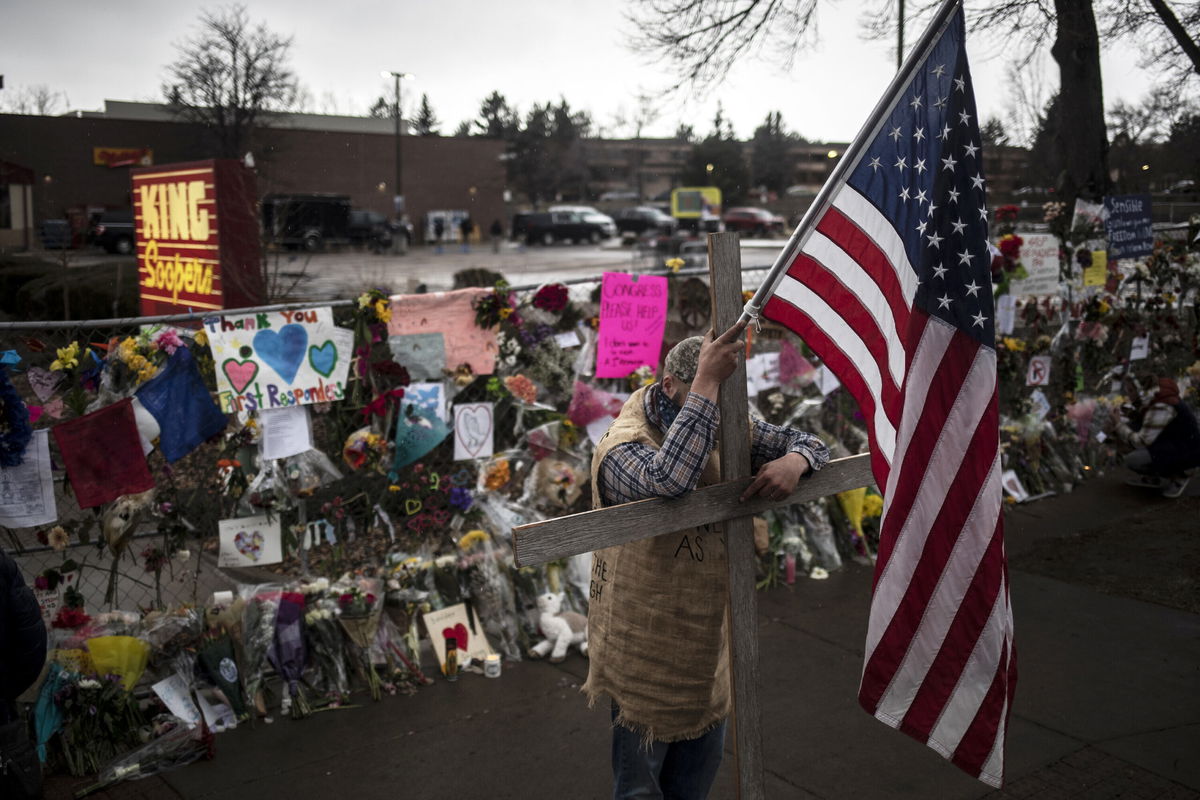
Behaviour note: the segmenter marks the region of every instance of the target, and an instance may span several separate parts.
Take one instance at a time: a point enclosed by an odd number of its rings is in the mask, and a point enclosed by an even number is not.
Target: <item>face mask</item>
[[[682,408],[682,403],[673,398],[668,396],[666,392],[660,387],[658,405],[658,410],[661,421],[664,428],[669,428],[679,412]],[[683,392],[677,390],[677,395],[683,395]]]

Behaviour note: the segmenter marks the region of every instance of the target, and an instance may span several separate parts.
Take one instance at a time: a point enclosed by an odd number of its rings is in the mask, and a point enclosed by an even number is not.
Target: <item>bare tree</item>
[[[633,36],[633,48],[673,65],[681,76],[675,86],[690,85],[694,91],[709,83],[719,82],[739,59],[769,45],[781,50],[786,66],[802,46],[816,36],[817,0],[638,0],[631,18],[640,32]],[[1108,188],[1107,149],[1099,55],[1099,37],[1091,0],[992,0],[971,15],[974,29],[1018,31],[1030,53],[1052,38],[1051,53],[1060,69],[1060,102],[1071,129],[1059,131],[1058,141],[1065,166],[1056,181],[1061,195],[1072,198],[1081,193],[1100,195]],[[936,0],[926,0],[914,9],[917,22],[942,4]]]
[[[162,90],[173,109],[183,118],[204,125],[214,137],[217,154],[223,157],[239,157],[247,151],[256,128],[264,126],[273,114],[293,108],[299,91],[298,82],[288,63],[291,40],[274,34],[262,23],[252,24],[244,5],[235,5],[215,11],[205,11],[200,18],[200,30],[196,35],[178,45],[182,57],[167,68],[169,76]]]
[[[9,113],[28,115],[54,115],[68,103],[65,92],[54,91],[44,84],[37,84],[14,90],[11,95],[0,107]]]
[[[1149,0],[1145,3],[1125,0],[1111,3],[1112,8],[1104,18],[1109,22],[1105,27],[1105,35],[1116,37],[1137,35],[1143,54],[1141,65],[1145,67],[1160,66],[1170,79],[1177,83],[1200,77],[1200,46],[1197,42],[1196,32],[1200,30],[1200,3],[1194,0],[1177,3],[1181,12],[1177,14],[1166,0]]]

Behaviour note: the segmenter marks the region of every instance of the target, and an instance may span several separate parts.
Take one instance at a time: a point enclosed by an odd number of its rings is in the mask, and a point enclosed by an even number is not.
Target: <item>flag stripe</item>
[[[990,673],[991,681],[970,723],[952,757],[953,763],[998,788],[1002,783],[1001,775],[989,775],[982,771],[999,738],[1007,704],[1007,675],[1008,641],[1001,637],[987,637],[980,640],[995,647],[973,663],[979,667],[977,674],[965,676],[964,688],[969,687],[973,699],[974,691],[989,675],[985,668],[998,664]],[[1003,625],[1008,612],[1002,598],[998,598],[993,619],[998,627]],[[968,707],[968,701],[961,701],[961,707]]]
[[[833,352],[826,354],[824,347],[821,351],[823,359],[829,361],[841,355],[843,363],[830,366],[848,387],[853,381],[847,373],[852,372],[861,378],[864,397],[856,393],[856,398],[873,425],[877,439],[885,457],[889,459],[895,448],[895,429],[885,413],[881,402],[882,376],[878,365],[863,341],[841,315],[810,289],[799,282],[784,280],[779,286],[773,299],[784,301],[794,309],[804,309],[803,314],[811,320],[813,328],[810,337],[817,331],[824,333]]]
[[[995,360],[970,340],[956,332],[945,349],[922,399],[919,415],[912,434],[905,442],[903,460],[895,478],[889,487],[881,524],[881,540],[876,571],[876,593],[886,579],[895,585],[882,598],[882,603],[898,599],[891,591],[903,592],[911,576],[911,561],[905,562],[901,572],[891,576],[893,551],[906,548],[910,559],[919,556],[920,539],[904,542],[911,529],[926,530],[923,526],[929,524],[965,451],[965,446],[985,408],[982,399],[991,396],[995,380],[994,374],[989,383],[982,374]],[[957,455],[952,462],[945,463],[935,457],[944,437],[951,437],[952,450],[944,452]],[[971,425],[965,432],[946,424],[953,412],[955,421]],[[963,383],[969,376],[978,376],[964,397]],[[969,410],[963,407],[972,401],[980,403]],[[870,636],[868,653],[875,642]],[[930,325],[945,325],[931,320]]]
[[[846,185],[841,188],[833,200],[832,206],[857,224],[885,255],[902,290],[906,306],[911,308],[916,293],[918,282],[917,274],[909,260],[905,244],[898,234],[892,221],[880,212],[875,205],[852,186]]]
[[[872,347],[873,356],[878,363],[886,364],[892,390],[897,396],[903,383],[906,356],[890,301],[872,275],[847,254],[840,239],[835,241],[817,229],[805,245],[804,254],[825,269],[807,273],[803,282],[816,291],[833,307],[845,308],[843,315],[859,332],[870,336],[869,343],[877,342],[883,347],[879,353]],[[841,297],[834,296],[832,284],[841,287],[847,296]],[[878,259],[883,257],[871,246]],[[901,320],[907,324],[907,311]],[[870,243],[858,242],[860,248]],[[873,329],[863,330],[868,323]],[[894,420],[896,414],[888,414]]]
[[[889,347],[888,336],[879,329],[878,321],[860,301],[857,295],[844,284],[845,271],[835,272],[837,265],[832,269],[805,253],[798,256],[793,269],[807,272],[805,280],[794,285],[811,291],[830,309],[838,314],[866,350],[870,359],[878,367],[879,380],[878,397],[884,413],[893,426],[898,416],[902,398],[900,390],[901,382],[894,381],[890,371],[892,364],[902,375],[904,368],[904,353],[893,345]],[[830,256],[832,251],[845,255],[830,242],[825,256]]]
[[[886,681],[886,690],[878,701],[878,709],[895,718],[902,718],[930,694],[925,682],[927,674],[945,675],[948,669],[930,669],[943,644],[955,612],[962,602],[979,562],[985,555],[988,530],[977,530],[994,526],[994,517],[983,495],[975,495],[977,487],[986,484],[989,470],[993,472],[998,487],[998,429],[991,414],[987,415],[977,427],[967,450],[997,453],[996,459],[990,463],[975,459],[964,459],[940,509],[905,592],[880,641],[872,652],[866,672],[876,680],[863,680],[864,697],[874,700],[873,693]],[[977,499],[975,503],[958,501],[964,497]]]
[[[864,415],[874,416],[875,404],[864,380],[854,367],[854,363],[841,351],[830,337],[803,311],[776,295],[768,303],[764,310],[765,314],[794,331],[814,349],[822,353],[827,366],[835,372],[842,383],[858,403]],[[871,447],[872,473],[886,475],[889,468],[884,448],[878,444],[876,437],[876,426],[867,425]]]

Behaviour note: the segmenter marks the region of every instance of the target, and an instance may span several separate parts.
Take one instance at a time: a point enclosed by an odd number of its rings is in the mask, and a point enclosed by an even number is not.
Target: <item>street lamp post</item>
[[[393,114],[395,126],[395,179],[393,197],[393,210],[400,227],[394,240],[399,253],[404,255],[407,250],[407,229],[403,223],[405,210],[402,189],[402,152],[401,148],[402,134],[401,105],[401,78],[411,79],[415,77],[411,74],[402,72],[384,70],[381,74],[383,78],[392,77],[394,81],[394,103]]]

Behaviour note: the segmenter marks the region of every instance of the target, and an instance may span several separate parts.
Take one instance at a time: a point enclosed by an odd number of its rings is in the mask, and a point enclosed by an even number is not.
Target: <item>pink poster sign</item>
[[[391,297],[391,315],[388,325],[389,337],[438,333],[442,334],[444,343],[444,369],[453,370],[463,363],[468,363],[476,375],[491,375],[494,371],[496,348],[496,329],[480,329],[475,322],[474,301],[492,291],[484,288],[471,288],[453,291],[413,295],[395,295]]]
[[[667,305],[667,278],[659,276],[635,276],[625,273],[605,272],[603,276],[596,367],[596,378],[622,378],[644,365],[657,369],[664,334]]]

